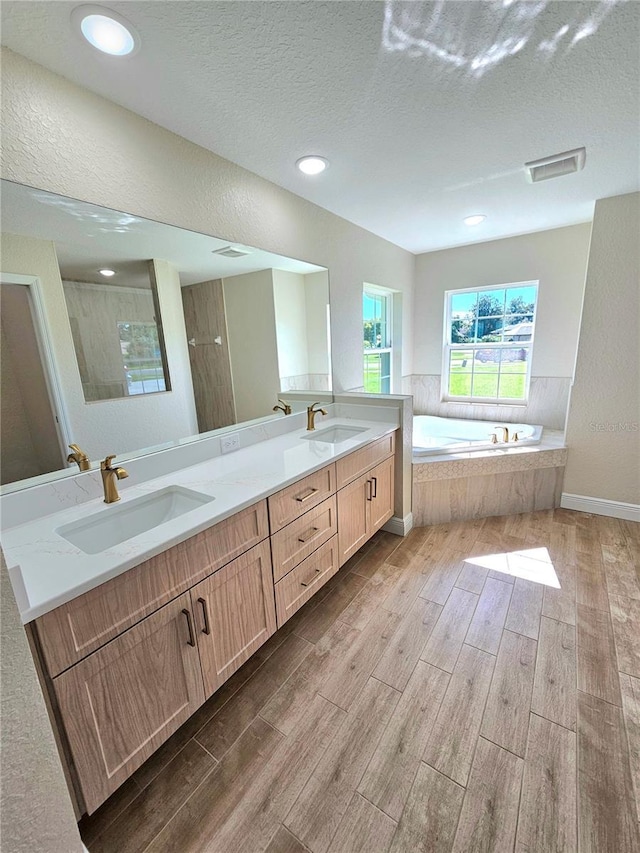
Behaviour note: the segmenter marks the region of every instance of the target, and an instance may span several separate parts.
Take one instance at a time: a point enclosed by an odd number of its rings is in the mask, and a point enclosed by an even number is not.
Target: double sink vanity
[[[299,427],[225,455],[217,455],[141,483],[128,480],[120,501],[108,506],[96,497],[4,530],[2,543],[39,669],[78,812],[93,812],[174,732],[394,514],[394,459],[397,422],[331,419],[312,432]]]

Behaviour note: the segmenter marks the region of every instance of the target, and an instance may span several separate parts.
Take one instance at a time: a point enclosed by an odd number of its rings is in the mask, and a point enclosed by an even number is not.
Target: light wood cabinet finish
[[[191,589],[191,599],[195,620],[206,698],[223,683],[276,631],[276,623],[269,543],[263,542],[213,574]]]
[[[53,680],[54,689],[62,716],[87,810],[90,814],[151,755],[204,701],[202,678],[197,646],[188,644],[194,632],[190,596],[187,592],[136,625],[75,666]]]
[[[333,496],[303,515],[272,536],[271,542],[273,561],[273,580],[277,582],[324,543],[337,533],[338,528],[335,496]]]
[[[390,457],[342,489],[337,494],[339,529],[338,534],[341,566],[393,515],[394,497],[394,458]]]
[[[36,620],[37,629],[49,674],[55,676],[100,647],[220,567],[268,536],[266,501],[261,501],[149,560],[48,613]]]
[[[352,453],[336,462],[336,488],[340,489],[363,474],[386,458],[393,455],[395,447],[395,433],[391,433]]]
[[[278,626],[279,628],[336,573],[339,567],[338,552],[338,541],[337,536],[333,536],[329,541],[325,543],[279,581],[275,584],[275,595]]]
[[[300,480],[268,498],[269,516],[272,534],[322,502],[332,495],[336,491],[335,464],[332,464]]]

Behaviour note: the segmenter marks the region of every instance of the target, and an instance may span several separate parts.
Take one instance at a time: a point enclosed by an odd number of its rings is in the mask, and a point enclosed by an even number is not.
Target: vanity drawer
[[[42,651],[49,673],[53,677],[77,662],[227,563],[268,537],[268,527],[266,501],[261,501],[120,575],[37,619],[36,625]]]
[[[278,627],[280,627],[322,587],[338,570],[339,566],[337,535],[333,537],[279,581],[275,585],[276,610]]]
[[[287,526],[273,535],[271,540],[274,578],[277,582],[320,546],[337,533],[337,516],[336,499],[334,495]]]
[[[336,491],[335,478],[335,465],[332,464],[300,480],[268,498],[269,516],[272,534],[280,529],[322,502]]]
[[[394,453],[395,445],[395,433],[391,433],[352,453],[336,462],[336,477],[337,483],[336,488],[340,489]]]

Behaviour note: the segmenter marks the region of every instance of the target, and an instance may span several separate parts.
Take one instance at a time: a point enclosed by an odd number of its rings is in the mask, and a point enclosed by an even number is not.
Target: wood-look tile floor
[[[419,528],[403,539],[381,532],[357,555],[185,724],[96,814],[80,823],[89,853],[416,853],[489,853],[638,853],[640,846],[640,524],[560,510]]]

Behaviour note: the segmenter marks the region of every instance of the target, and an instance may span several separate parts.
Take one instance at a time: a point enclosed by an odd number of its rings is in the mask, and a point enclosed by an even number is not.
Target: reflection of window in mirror
[[[86,274],[82,280],[70,280],[63,275],[63,286],[85,401],[89,402],[162,392],[170,389],[168,374],[151,282],[146,261],[118,275],[118,281],[99,281]]]
[[[401,303],[401,294],[392,290],[365,283],[363,291],[363,298],[364,388],[365,392],[386,394],[393,393],[398,386],[398,375],[400,367]]]

